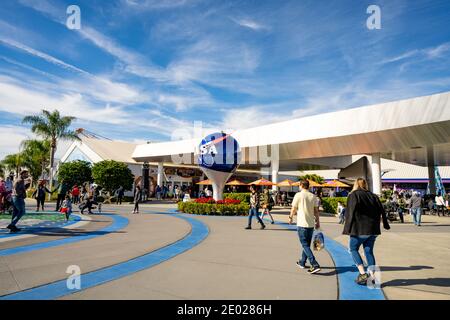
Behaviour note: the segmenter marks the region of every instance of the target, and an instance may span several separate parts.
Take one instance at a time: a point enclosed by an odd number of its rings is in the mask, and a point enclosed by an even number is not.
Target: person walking
[[[141,189],[139,185],[137,185],[135,190],[134,199],[134,209],[132,213],[134,214],[138,214],[139,212],[139,202],[141,201],[142,197]]]
[[[72,188],[71,192],[73,203],[74,204],[78,204],[80,201],[80,192],[79,188],[76,183]]]
[[[260,229],[265,229],[265,225],[262,220],[259,216],[260,199],[259,194],[256,190],[256,188],[252,185],[250,188],[251,193],[250,196],[250,207],[248,221],[248,225],[245,229],[247,230],[252,229],[251,224],[253,215],[256,217],[261,226]]]
[[[315,274],[321,270],[320,266],[315,257],[311,249],[311,245],[314,229],[320,229],[319,206],[318,197],[309,191],[309,180],[304,180],[300,182],[300,191],[296,193],[292,202],[292,206],[289,218],[289,224],[293,223],[293,217],[297,214],[297,231],[302,250],[300,261],[295,262],[297,266],[302,269],[306,268],[306,263],[308,259],[311,265],[308,271],[311,274]]]
[[[415,191],[410,199],[409,208],[410,208],[414,223],[417,226],[421,226],[422,205],[422,199],[419,193]]]
[[[436,195],[435,200],[437,211],[439,217],[441,212],[443,217],[445,215],[445,211],[446,205],[445,201],[441,193],[440,192]]]
[[[345,220],[345,214],[346,210],[345,205],[341,202],[339,200],[337,208],[337,212],[339,219],[339,224],[344,224]]]
[[[390,228],[385,210],[378,196],[368,190],[367,181],[362,178],[358,178],[355,182],[352,192],[349,195],[347,201],[347,209],[346,220],[344,225],[343,234],[350,236],[349,245],[349,249],[355,264],[358,268],[359,274],[355,282],[360,285],[366,285],[370,275],[366,273],[362,259],[359,253],[359,248],[363,246],[368,266],[368,271],[372,277],[374,276],[373,269],[376,263],[373,251],[377,236],[381,234],[380,226],[380,222],[383,222],[384,229],[389,230]]]
[[[3,212],[4,208],[4,200],[6,197],[6,189],[4,179],[0,177],[0,213]]]
[[[268,214],[271,220],[271,224],[274,224],[274,220],[270,212],[271,211],[273,206],[272,197],[271,197],[268,189],[266,188],[265,188],[262,196],[262,200],[261,203],[263,211],[262,212],[260,217],[262,221],[263,219],[264,221],[264,215],[267,214]]]
[[[404,213],[406,209],[406,202],[402,194],[398,196],[397,201],[397,210],[401,223],[404,223]]]
[[[156,195],[156,199],[159,200],[161,200],[161,196],[162,190],[160,186],[161,185],[157,185],[155,191]]]
[[[65,214],[66,221],[69,221],[70,216],[72,212],[72,203],[71,199],[69,195],[66,195],[65,199],[62,204],[61,207],[60,212],[64,214]]]
[[[39,182],[37,189],[33,192],[32,197],[36,199],[37,203],[37,207],[36,210],[38,213],[41,206],[43,212],[44,210],[45,200],[47,192],[48,193],[52,193],[45,185],[45,181],[40,181],[42,182]]]
[[[29,174],[28,170],[22,170],[18,178],[14,182],[12,192],[12,196],[14,208],[11,223],[7,227],[12,234],[21,230],[20,228],[16,227],[17,224],[25,213],[26,212],[25,205],[26,191],[31,184],[31,179],[29,178]]]
[[[119,205],[119,204],[121,205],[123,200],[124,194],[124,188],[123,186],[119,186],[119,187],[116,191],[117,197],[116,204]]]
[[[62,203],[64,200],[66,195],[69,190],[69,188],[67,184],[62,180],[59,185],[57,189],[58,195],[57,193],[57,198],[55,211],[59,211]],[[53,192],[55,191],[54,189]]]

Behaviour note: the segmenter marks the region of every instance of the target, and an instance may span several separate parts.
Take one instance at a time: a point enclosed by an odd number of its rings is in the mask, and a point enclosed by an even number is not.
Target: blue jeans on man
[[[263,225],[265,224],[263,222],[259,215],[259,211],[257,207],[251,207],[249,211],[248,223],[248,227],[251,227],[252,217],[255,216],[260,224]]]
[[[13,204],[14,208],[11,222],[10,226],[11,226],[15,227],[16,225],[25,213],[25,201],[23,198],[14,196],[13,199]]]
[[[311,266],[315,267],[319,267],[319,265],[315,258],[315,257],[310,247],[311,246],[312,238],[313,238],[314,228],[307,228],[298,226],[297,229],[299,239],[303,249],[300,261],[299,260],[300,265],[305,266],[307,259],[310,261]]]
[[[363,235],[361,236],[350,236],[349,249],[356,266],[357,265],[364,265],[363,261],[359,253],[359,249],[361,245],[363,245],[364,251],[368,266],[375,266],[376,263],[373,251],[374,246],[377,235]]]
[[[411,208],[411,213],[413,217],[414,224],[418,226],[422,225],[421,224],[421,219],[422,209],[420,208]]]

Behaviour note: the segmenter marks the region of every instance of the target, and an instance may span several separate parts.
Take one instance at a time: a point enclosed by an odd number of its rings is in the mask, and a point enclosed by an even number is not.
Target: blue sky
[[[64,114],[78,117],[74,128],[82,127],[110,138],[135,142],[169,140],[175,128],[192,128],[194,121],[203,121],[203,126],[231,130],[303,116],[441,92],[450,90],[450,0],[385,0],[296,1],[142,0],[81,1],[49,0],[6,0],[0,3],[0,156],[17,151],[19,142],[30,135],[27,127],[21,125],[21,117],[47,109],[58,109]],[[66,7],[76,3],[81,9],[82,26],[80,30],[69,30],[65,24],[67,18]],[[370,30],[366,27],[367,7],[372,4],[380,6],[382,29]]]

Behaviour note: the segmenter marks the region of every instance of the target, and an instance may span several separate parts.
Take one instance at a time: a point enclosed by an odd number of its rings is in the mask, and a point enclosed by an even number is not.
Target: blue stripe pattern
[[[365,286],[356,284],[354,280],[356,279],[359,273],[347,248],[336,241],[324,235],[325,241],[325,248],[330,254],[334,262],[338,279],[339,300],[385,300],[385,297],[381,289],[371,289]],[[295,225],[290,225],[286,223],[276,222],[275,223],[287,229],[294,230],[298,229]]]
[[[49,226],[45,225],[49,222],[41,222],[35,225],[27,227],[22,227],[20,232],[14,233],[10,233],[8,229],[0,231],[0,239],[5,238],[9,238],[18,236],[26,234],[37,234],[43,231],[50,231],[53,229],[66,227],[74,224],[82,220],[80,216],[73,215],[68,222],[64,221],[56,222],[51,221]]]
[[[104,268],[81,275],[81,290],[71,290],[67,288],[66,280],[62,280],[27,290],[0,297],[0,300],[50,300],[55,299],[115,280],[152,267],[176,256],[192,248],[197,245],[207,237],[209,233],[208,227],[202,222],[192,218],[179,215],[172,215],[187,221],[191,226],[191,233],[184,238],[174,243],[139,257],[108,267]]]
[[[5,256],[22,253],[54,247],[64,245],[81,241],[91,239],[105,235],[109,233],[115,232],[120,230],[124,228],[128,225],[128,219],[124,217],[118,215],[106,214],[112,217],[113,221],[109,226],[99,230],[86,232],[85,234],[79,234],[66,238],[28,245],[11,248],[0,250],[0,256]]]

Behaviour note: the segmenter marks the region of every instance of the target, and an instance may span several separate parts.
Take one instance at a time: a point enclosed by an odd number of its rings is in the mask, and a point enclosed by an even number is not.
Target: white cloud
[[[250,106],[251,107],[238,108],[223,110],[224,114],[223,120],[220,124],[220,128],[228,128],[233,130],[244,129],[281,121],[289,119],[289,115],[278,112],[272,112],[262,111],[265,109],[269,109],[267,105],[263,106],[260,105]],[[279,110],[275,108],[274,110]]]
[[[153,9],[170,9],[184,6],[196,3],[199,1],[197,0],[124,0],[123,2],[130,7],[135,8],[140,10]]]
[[[22,127],[18,126],[6,125],[0,125],[0,160],[4,158],[6,155],[16,153],[20,151],[19,148],[22,141],[26,139],[31,139],[36,137],[31,133],[29,129]]]
[[[85,74],[89,74],[87,72],[76,67],[72,65],[66,63],[54,57],[40,51],[34,49],[16,41],[2,37],[1,36],[0,42],[4,44],[17,49],[25,52],[36,57],[41,58],[50,63],[54,64],[63,68]]]
[[[448,51],[450,51],[450,42],[448,42],[435,47],[424,50],[425,54],[431,59],[437,58],[441,56],[447,52]]]
[[[251,29],[255,31],[267,30],[271,29],[267,26],[250,19],[246,18],[239,19],[231,18],[231,20],[235,22],[237,24],[243,27]]]
[[[386,64],[399,61],[404,60],[415,57],[419,58],[412,62],[419,62],[423,60],[432,60],[440,57],[448,51],[450,51],[450,42],[446,42],[437,46],[423,49],[415,49],[404,53],[400,55],[395,57],[382,60],[379,64]]]

